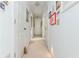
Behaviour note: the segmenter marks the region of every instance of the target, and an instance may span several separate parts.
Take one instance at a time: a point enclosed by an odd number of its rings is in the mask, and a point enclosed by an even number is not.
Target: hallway
[[[28,52],[26,52],[28,53],[24,55],[23,58],[51,58],[51,55],[47,49],[46,45],[45,40],[44,40],[41,38],[33,38],[33,39],[30,43],[28,48],[27,49]]]
[[[79,58],[79,1],[0,1],[0,58],[32,58],[72,58]],[[26,50],[26,54],[24,54],[25,52]]]

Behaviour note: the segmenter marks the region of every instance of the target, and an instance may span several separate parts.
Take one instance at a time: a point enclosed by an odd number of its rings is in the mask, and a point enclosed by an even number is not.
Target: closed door
[[[36,20],[35,18],[35,23],[34,30],[35,34],[34,32],[35,36],[41,36],[42,34],[42,25],[41,20],[42,19],[38,18]]]

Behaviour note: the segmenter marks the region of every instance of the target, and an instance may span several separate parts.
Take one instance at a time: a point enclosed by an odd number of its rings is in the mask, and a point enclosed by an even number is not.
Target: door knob
[[[26,28],[23,29],[26,30]]]

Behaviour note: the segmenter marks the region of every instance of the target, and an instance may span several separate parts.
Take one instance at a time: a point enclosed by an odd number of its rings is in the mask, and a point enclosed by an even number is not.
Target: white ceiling
[[[48,2],[44,1],[30,1],[29,4],[29,6],[34,16],[42,16],[44,11],[46,11],[48,8]]]

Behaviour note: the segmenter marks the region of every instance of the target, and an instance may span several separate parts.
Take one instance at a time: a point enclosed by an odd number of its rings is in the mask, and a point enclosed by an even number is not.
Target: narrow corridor
[[[45,42],[42,38],[33,38],[33,40],[31,41],[27,50],[28,51],[27,54],[24,55],[23,58],[51,58],[51,55],[47,49]]]
[[[16,1],[10,1],[4,0],[6,1],[0,1],[0,58],[79,58],[79,1],[60,1],[56,0],[40,1],[42,0],[34,1]]]

